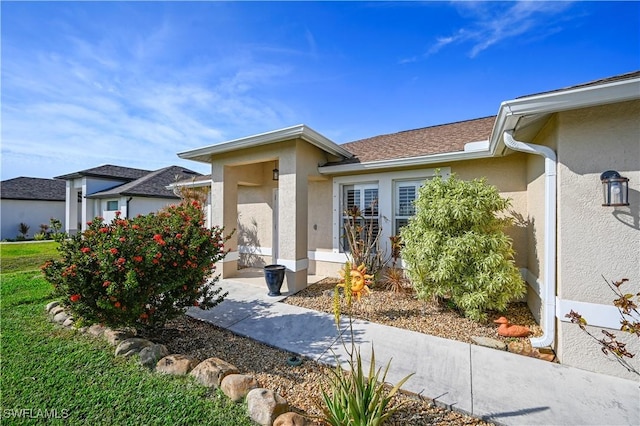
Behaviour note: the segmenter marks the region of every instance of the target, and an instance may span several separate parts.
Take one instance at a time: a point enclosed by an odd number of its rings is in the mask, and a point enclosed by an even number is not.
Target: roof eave
[[[503,132],[509,130],[515,130],[520,117],[555,113],[572,109],[584,108],[631,100],[640,99],[640,78],[618,81],[545,94],[530,96],[502,102],[496,120],[490,140],[489,150],[494,153],[502,142]]]
[[[489,158],[493,154],[488,150],[476,150],[472,151],[461,151],[436,154],[424,156],[395,159],[374,161],[362,163],[357,163],[327,166],[320,166],[318,170],[320,174],[327,175],[354,172],[361,172],[373,170],[411,167],[436,164],[445,162],[469,160],[474,159]]]
[[[229,141],[193,150],[178,153],[179,158],[202,162],[209,164],[211,161],[211,156],[228,152],[265,145],[298,138],[302,139],[321,149],[330,154],[345,158],[350,158],[354,155],[327,138],[305,125],[294,126],[269,132]]]

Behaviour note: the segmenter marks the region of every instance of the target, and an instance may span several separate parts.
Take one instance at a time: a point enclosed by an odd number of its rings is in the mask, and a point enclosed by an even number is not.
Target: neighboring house
[[[226,245],[231,251],[221,265],[223,278],[237,274],[238,263],[251,262],[248,266],[276,262],[287,266],[286,285],[291,292],[307,286],[307,274],[335,275],[346,258],[341,242],[344,209],[354,204],[364,208],[377,199],[377,207],[369,215],[380,223],[383,243],[403,225],[413,213],[412,202],[421,183],[435,175],[437,169],[445,176],[455,173],[463,179],[485,178],[513,201],[512,214],[521,220],[510,232],[517,254],[515,260],[528,284],[527,302],[543,328],[544,336],[532,339],[534,347],[552,346],[563,364],[633,378],[610,358],[602,356],[597,345],[564,317],[571,309],[581,312],[593,326],[619,329],[617,310],[612,306],[613,295],[602,279],[630,278],[629,293],[636,293],[640,284],[640,71],[588,83],[502,102],[496,116],[395,133],[339,145],[304,125],[295,126],[180,153],[181,158],[212,164],[212,223],[241,231]],[[603,207],[600,173],[614,169],[629,180],[629,206]],[[637,338],[628,344],[631,352],[640,352]],[[632,361],[640,369],[640,355]]]
[[[15,239],[19,234],[19,224],[24,223],[30,227],[28,236],[32,238],[36,233],[40,232],[40,224],[50,225],[50,218],[61,220],[64,224],[65,214],[65,182],[61,180],[26,177],[19,177],[0,182],[0,190],[1,204],[0,208],[1,214],[0,240],[9,239]]]
[[[97,167],[56,177],[66,181],[66,195],[65,214],[66,232],[73,234],[86,229],[87,222],[98,216],[103,217],[107,223],[115,217],[117,211],[121,212],[122,217],[134,217],[138,215],[157,211],[166,206],[178,202],[179,198],[168,186],[177,181],[197,177],[201,175],[189,169],[177,166],[171,166],[153,171],[110,165],[104,165]]]

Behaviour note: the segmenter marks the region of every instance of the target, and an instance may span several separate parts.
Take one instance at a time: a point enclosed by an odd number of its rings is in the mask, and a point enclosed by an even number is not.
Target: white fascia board
[[[640,99],[640,78],[632,79],[573,89],[531,96],[502,102],[499,110],[491,137],[489,150],[493,153],[502,140],[504,131],[509,130],[514,130],[520,117],[524,116],[548,114],[569,110],[609,104],[619,102]]]
[[[212,185],[212,179],[209,179],[205,180],[194,181],[184,182],[176,182],[169,185],[165,186],[166,189],[171,190],[172,190],[177,187],[185,187],[189,188],[204,187],[208,187]]]
[[[320,166],[318,169],[320,174],[335,174],[349,172],[361,172],[370,170],[394,168],[402,168],[412,166],[418,166],[429,165],[447,162],[460,161],[474,159],[487,158],[493,156],[489,150],[480,150],[476,151],[462,151],[446,153],[415,157],[375,161],[362,163],[347,164],[328,166]]]
[[[212,155],[230,152],[241,149],[256,147],[293,139],[300,138],[329,153],[340,157],[349,158],[354,155],[307,126],[303,125],[298,125],[290,127],[234,140],[233,140],[193,150],[177,153],[180,158],[209,163]]]

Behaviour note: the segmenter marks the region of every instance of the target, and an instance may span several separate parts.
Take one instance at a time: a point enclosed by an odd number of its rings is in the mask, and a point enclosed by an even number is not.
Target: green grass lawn
[[[213,391],[198,384],[189,377],[166,376],[149,372],[138,365],[135,361],[114,357],[114,348],[103,341],[55,326],[46,317],[44,307],[51,298],[51,287],[37,271],[42,256],[49,257],[32,251],[30,247],[24,249],[31,261],[23,261],[21,272],[5,273],[4,266],[0,279],[1,327],[0,389],[0,423],[4,425],[23,424],[60,424],[83,425],[89,424],[148,425],[253,425],[246,415],[246,405],[234,404],[218,391]],[[2,254],[4,259],[5,248],[3,243]],[[14,417],[17,411],[22,417]]]
[[[58,243],[50,240],[45,242],[21,243],[0,243],[0,267],[2,273],[8,273],[29,270],[37,270],[46,260],[59,257],[57,249]]]

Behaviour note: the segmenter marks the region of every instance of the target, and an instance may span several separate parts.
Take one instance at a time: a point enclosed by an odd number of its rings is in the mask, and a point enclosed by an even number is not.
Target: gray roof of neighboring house
[[[415,157],[449,152],[462,151],[466,143],[486,140],[490,137],[495,121],[495,116],[488,117],[434,126],[377,136],[347,143],[340,146],[354,154],[354,158],[327,165],[344,164]]]
[[[178,166],[170,166],[165,168],[150,172],[140,178],[114,188],[88,195],[87,198],[104,198],[124,196],[133,196],[163,198],[179,198],[170,190],[165,188],[176,181],[195,178],[202,176],[200,174],[191,170]]]
[[[0,182],[0,198],[4,199],[25,200],[50,201],[65,201],[66,189],[66,182],[63,180],[26,177],[18,177]]]
[[[104,165],[55,177],[58,179],[64,179],[66,180],[84,177],[93,177],[106,179],[110,179],[131,181],[142,177],[152,172],[153,171],[112,165]]]

